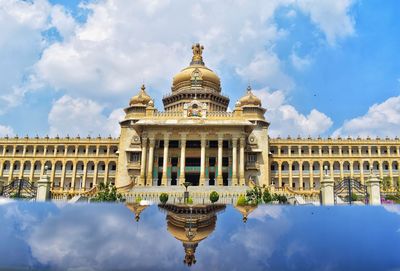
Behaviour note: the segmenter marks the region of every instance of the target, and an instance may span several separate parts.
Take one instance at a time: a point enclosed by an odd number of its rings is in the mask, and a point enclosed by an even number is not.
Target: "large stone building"
[[[121,133],[118,139],[106,138],[0,138],[0,177],[9,181],[15,178],[25,178],[36,181],[45,172],[45,167],[52,183],[52,190],[76,191],[82,187],[87,190],[101,182],[110,181],[121,188],[160,186],[178,186],[186,180],[196,186],[245,186],[250,182],[265,186],[290,187],[296,190],[311,190],[318,188],[324,169],[336,180],[349,176],[363,181],[368,178],[372,171],[393,186],[398,186],[400,155],[400,139],[322,138],[269,138],[268,133],[269,124],[264,115],[266,111],[249,86],[242,98],[235,103],[232,112],[228,111],[229,98],[222,94],[220,79],[214,72],[205,66],[202,56],[203,47],[197,43],[192,47],[193,56],[189,66],[180,71],[173,79],[171,93],[163,98],[164,111],[160,112],[154,106],[154,101],[146,92],[145,86],[141,87],[139,93],[130,100],[129,105],[125,110],[126,116],[121,123]]]

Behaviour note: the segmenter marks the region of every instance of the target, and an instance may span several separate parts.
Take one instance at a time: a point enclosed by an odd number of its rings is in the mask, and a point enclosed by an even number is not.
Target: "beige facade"
[[[306,139],[278,139],[270,139],[270,144],[271,182],[277,187],[281,187],[285,185],[292,188],[301,189],[319,188],[320,183],[323,178],[323,171],[326,166],[330,176],[336,181],[340,180],[346,177],[352,177],[359,180],[363,183],[370,177],[371,172],[383,180],[392,187],[397,187],[399,178],[400,148],[400,141],[397,139],[374,139],[368,138],[364,139],[358,138],[354,139],[350,138]]]
[[[219,77],[210,69],[206,67],[202,57],[203,46],[196,44],[192,47],[193,56],[189,66],[185,68],[173,78],[171,93],[163,98],[164,112],[158,111],[154,106],[154,101],[146,92],[145,86],[141,87],[138,94],[131,99],[125,111],[126,117],[121,123],[121,133],[118,139],[104,138],[0,138],[0,177],[8,182],[15,178],[25,178],[36,181],[44,174],[47,165],[52,191],[76,191],[81,189],[88,190],[101,182],[110,181],[120,188],[163,186],[178,186],[187,181],[196,186],[245,186],[251,183],[279,188],[286,187],[296,190],[310,190],[319,189],[323,174],[323,169],[327,168],[329,174],[336,181],[349,176],[365,182],[372,172],[392,187],[398,187],[400,155],[400,143],[399,139],[303,138],[290,139],[269,138],[268,133],[269,124],[264,116],[266,110],[262,107],[260,99],[255,96],[250,87],[245,91],[245,95],[235,103],[232,112],[228,112],[229,98],[223,94]]]
[[[45,172],[47,167],[47,174],[50,178],[52,190],[79,190],[80,188],[87,190],[99,183],[108,180],[115,183],[118,145],[118,140],[110,138],[31,138],[4,138],[0,140],[0,177],[9,182],[16,178],[25,178],[37,182]]]

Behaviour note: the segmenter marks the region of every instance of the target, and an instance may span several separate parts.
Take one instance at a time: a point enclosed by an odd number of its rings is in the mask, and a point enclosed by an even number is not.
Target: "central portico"
[[[121,134],[119,150],[117,186],[122,187],[132,185],[140,187],[155,186],[179,186],[185,182],[190,182],[194,186],[246,186],[250,180],[262,184],[267,184],[268,176],[268,149],[258,147],[260,142],[264,147],[268,140],[268,125],[264,117],[265,109],[261,107],[261,102],[252,92],[250,86],[246,91],[245,95],[236,103],[233,111],[228,113],[229,98],[221,94],[221,85],[219,77],[211,70],[205,66],[202,56],[203,48],[199,43],[192,46],[193,56],[190,65],[174,76],[170,94],[163,98],[165,112],[160,112],[154,106],[154,100],[147,94],[144,84],[140,89],[139,93],[131,99],[129,106],[125,109],[126,117],[121,123]]]

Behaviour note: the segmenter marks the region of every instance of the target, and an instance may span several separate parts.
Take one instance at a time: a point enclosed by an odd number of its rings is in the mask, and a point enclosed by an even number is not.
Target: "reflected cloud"
[[[133,224],[128,210],[122,205],[102,205],[96,204],[83,207],[71,205],[65,206],[58,215],[50,216],[40,224],[32,229],[32,233],[27,241],[31,248],[33,256],[43,264],[53,266],[57,269],[72,269],[79,268],[87,270],[107,270],[111,267],[116,270],[121,269],[126,269],[130,267],[155,268],[162,262],[164,267],[175,266],[174,254],[178,253],[178,246],[174,243],[172,238],[165,238],[165,231],[159,218],[154,211],[153,217],[146,223],[146,227],[142,227],[137,231]],[[155,262],[154,254],[158,257]]]

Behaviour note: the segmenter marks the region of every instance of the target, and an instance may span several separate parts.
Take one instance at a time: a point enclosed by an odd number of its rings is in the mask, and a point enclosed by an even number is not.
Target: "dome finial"
[[[203,46],[198,43],[197,43],[192,46],[193,55],[192,60],[190,64],[192,65],[197,64],[204,65],[203,59],[202,57],[202,53],[204,49],[204,46]]]
[[[250,83],[249,83],[247,87],[247,93],[250,93],[252,90]]]

